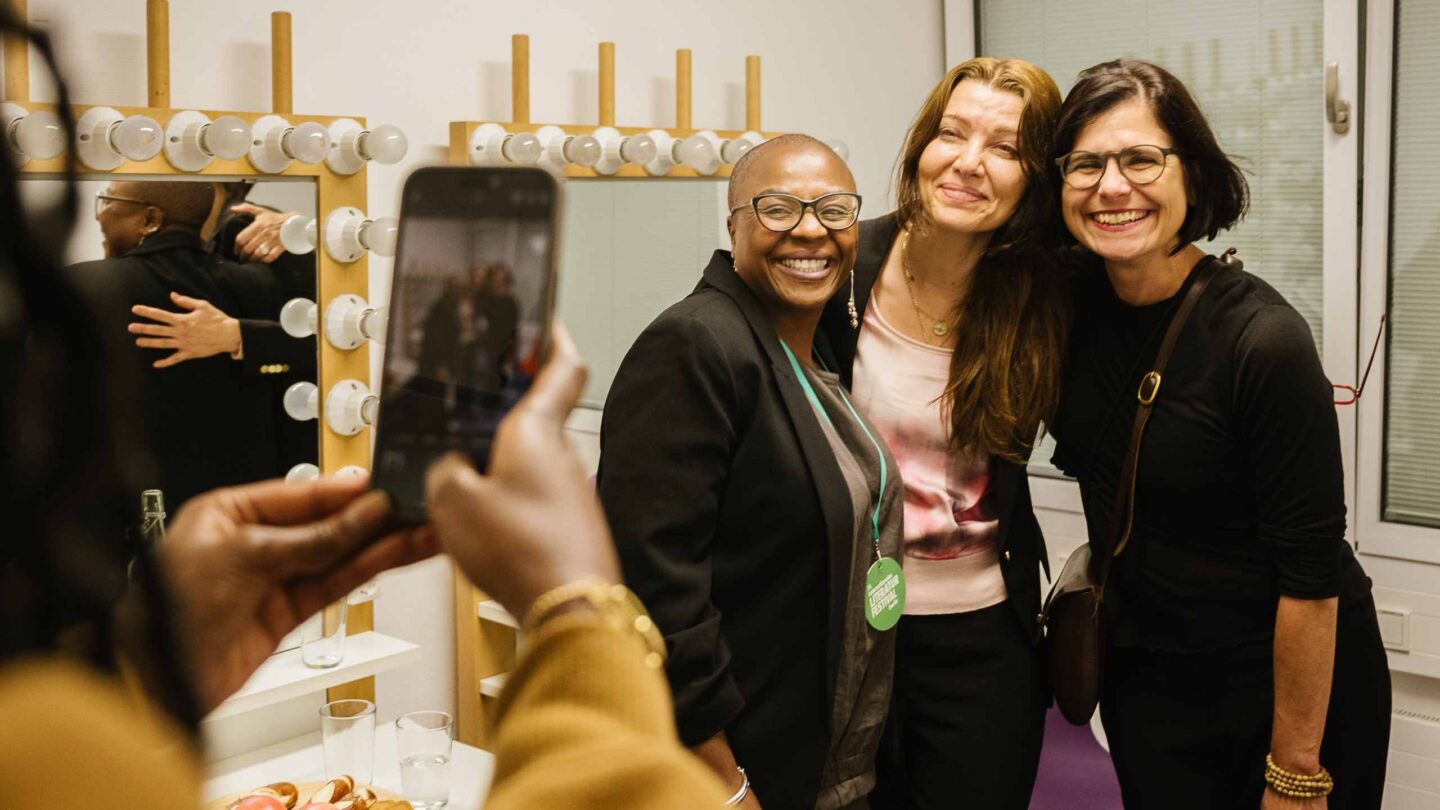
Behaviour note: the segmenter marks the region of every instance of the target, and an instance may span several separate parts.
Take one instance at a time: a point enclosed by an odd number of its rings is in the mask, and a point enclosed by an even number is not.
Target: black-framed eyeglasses
[[[1382,314],[1370,357],[1358,387],[1344,384],[1332,384],[1335,394],[1334,404],[1338,406],[1355,404],[1361,396],[1379,348],[1388,316]]]
[[[757,195],[748,203],[731,209],[730,214],[747,207],[751,208],[762,226],[771,231],[785,233],[791,231],[800,224],[807,208],[813,210],[818,221],[829,231],[845,230],[853,226],[858,220],[862,199],[859,194],[847,192],[832,192],[810,200],[803,200],[792,195],[781,193],[768,193]]]
[[[1179,154],[1176,149],[1147,144],[1128,147],[1119,151],[1101,152],[1073,151],[1057,159],[1056,163],[1066,184],[1078,190],[1086,190],[1096,187],[1101,181],[1111,160],[1114,159],[1121,174],[1133,185],[1146,185],[1160,179],[1165,169],[1170,155]]]
[[[95,199],[94,210],[95,217],[98,218],[106,202],[125,202],[150,207],[152,204],[145,201],[133,198],[122,197],[108,194],[104,192],[97,192]]]

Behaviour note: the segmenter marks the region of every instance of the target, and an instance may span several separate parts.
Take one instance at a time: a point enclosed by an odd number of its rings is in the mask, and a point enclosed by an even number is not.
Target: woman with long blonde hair
[[[1031,505],[1025,467],[1040,425],[1055,409],[1068,318],[1062,286],[1042,244],[1054,221],[1052,182],[1045,163],[1061,98],[1055,82],[1039,67],[1019,59],[976,58],[956,66],[937,84],[915,118],[898,162],[897,211],[862,223],[860,248],[851,282],[831,300],[823,325],[859,409],[877,427],[897,459],[905,486],[903,563],[908,595],[897,641],[895,696],[872,807],[1026,808],[1033,787],[1049,697],[1037,651],[1040,565],[1047,565],[1044,542]]]

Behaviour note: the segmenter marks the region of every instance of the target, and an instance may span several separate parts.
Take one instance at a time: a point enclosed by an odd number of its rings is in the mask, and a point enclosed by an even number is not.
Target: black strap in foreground
[[[1143,377],[1136,395],[1139,402],[1134,421],[1129,445],[1118,482],[1110,527],[1110,543],[1099,549],[1092,562],[1095,583],[1102,591],[1105,586],[1113,559],[1125,550],[1132,532],[1138,461],[1144,432],[1160,389],[1165,368],[1183,327],[1208,285],[1223,264],[1237,267],[1244,266],[1234,257],[1235,249],[1231,247],[1220,259],[1207,255],[1193,271],[1184,296],[1168,327],[1154,362],[1153,369]]]

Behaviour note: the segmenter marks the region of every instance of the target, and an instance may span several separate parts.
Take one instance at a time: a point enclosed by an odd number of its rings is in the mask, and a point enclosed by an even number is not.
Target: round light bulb
[[[308,382],[298,382],[288,387],[283,396],[283,404],[286,412],[293,420],[304,421],[317,418],[319,410],[319,392],[315,384]]]
[[[537,137],[530,133],[518,133],[506,136],[501,150],[506,159],[517,164],[533,164],[537,162],[543,151],[543,145]]]
[[[570,162],[583,167],[593,167],[603,157],[603,148],[598,139],[589,135],[581,135],[567,138],[564,147],[564,157]]]
[[[162,127],[152,118],[142,115],[132,115],[114,125],[109,132],[109,141],[114,150],[127,159],[134,161],[147,161],[157,156],[163,147],[164,140]]]
[[[384,165],[392,165],[403,159],[408,150],[408,139],[397,126],[385,124],[361,134],[357,141],[358,150],[362,157]]]
[[[734,164],[747,152],[755,146],[749,139],[740,138],[728,140],[723,142],[721,148],[721,158],[725,163]]]
[[[837,139],[826,140],[826,145],[830,147],[841,159],[847,163],[850,155],[848,147],[846,143]]]
[[[622,144],[620,150],[621,157],[627,162],[637,164],[644,164],[654,160],[657,153],[657,146],[653,138],[645,134],[640,134],[627,137]]]
[[[287,483],[305,482],[317,479],[320,475],[320,471],[317,465],[310,463],[301,463],[292,467],[286,474],[285,479]]]
[[[280,311],[279,321],[284,331],[293,338],[304,338],[314,335],[317,325],[317,308],[314,302],[304,298],[296,298],[287,302]]]
[[[232,160],[244,157],[249,149],[251,141],[251,131],[249,125],[243,120],[235,116],[227,115],[218,118],[206,127],[201,136],[201,146],[208,153],[222,159]]]
[[[286,220],[282,225],[280,231],[280,241],[285,250],[293,254],[302,255],[310,252],[315,249],[317,238],[317,225],[315,219],[298,214]]]
[[[398,220],[392,217],[383,217],[371,221],[362,228],[360,235],[363,244],[372,252],[381,256],[394,257],[398,239]]]
[[[704,170],[716,160],[714,145],[707,139],[698,135],[694,135],[675,142],[671,150],[676,163],[698,170]]]
[[[284,151],[291,157],[303,164],[314,165],[323,161],[331,146],[330,132],[323,125],[313,122],[305,122],[295,127],[285,135],[282,142]]]
[[[361,334],[366,338],[377,343],[384,343],[388,327],[388,309],[381,307],[369,308],[361,317],[359,324]]]
[[[15,124],[14,137],[15,144],[21,154],[33,159],[45,160],[55,158],[63,152],[66,146],[66,139],[61,120],[56,114],[48,111],[36,111],[24,116]]]

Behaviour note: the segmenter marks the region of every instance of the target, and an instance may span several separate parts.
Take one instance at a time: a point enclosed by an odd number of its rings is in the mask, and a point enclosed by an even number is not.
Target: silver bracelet
[[[742,777],[742,784],[737,790],[724,804],[724,806],[736,806],[745,799],[750,790],[750,782],[744,768],[737,765],[736,769]]]

